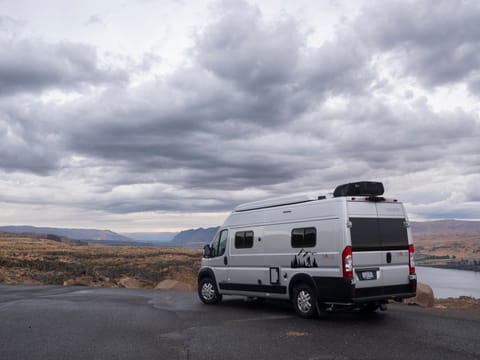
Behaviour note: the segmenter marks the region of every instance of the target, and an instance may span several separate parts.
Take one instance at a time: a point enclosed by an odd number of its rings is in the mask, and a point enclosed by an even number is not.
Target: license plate
[[[376,279],[376,272],[372,271],[364,271],[360,273],[361,276],[361,280],[372,280]]]

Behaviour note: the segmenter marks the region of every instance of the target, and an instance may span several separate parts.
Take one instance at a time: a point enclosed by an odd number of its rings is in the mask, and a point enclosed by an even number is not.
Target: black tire
[[[360,310],[361,313],[366,314],[370,314],[374,313],[379,309],[379,305],[375,303],[366,303],[368,304],[364,304]]]
[[[218,291],[215,281],[211,277],[206,277],[201,279],[198,285],[198,294],[201,301],[206,304],[214,304],[219,303],[222,299],[222,295]]]
[[[293,296],[293,303],[295,310],[300,317],[305,318],[312,318],[318,315],[317,312],[317,298],[315,293],[312,287],[308,284],[302,283],[294,287]]]

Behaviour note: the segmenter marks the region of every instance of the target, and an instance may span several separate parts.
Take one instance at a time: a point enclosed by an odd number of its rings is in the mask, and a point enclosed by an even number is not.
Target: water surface
[[[480,298],[480,272],[467,271],[461,270],[442,269],[425,267],[416,267],[416,270],[418,281],[430,285],[433,290],[435,298],[443,298],[465,296]]]

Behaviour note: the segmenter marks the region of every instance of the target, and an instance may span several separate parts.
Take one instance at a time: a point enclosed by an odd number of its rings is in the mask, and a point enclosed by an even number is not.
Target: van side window
[[[210,245],[211,249],[211,257],[216,257],[221,256],[225,253],[228,236],[228,230],[224,229],[219,234],[218,232],[214,239]]]
[[[253,247],[254,237],[254,232],[252,231],[242,231],[244,232],[239,232],[235,233],[235,248],[240,249],[247,248],[251,248]]]
[[[210,245],[211,249],[211,256],[214,257],[218,256],[218,251],[219,239],[219,235],[218,232],[214,239]]]
[[[216,256],[222,256],[225,252],[227,243],[228,235],[228,230],[224,230],[220,233],[220,237],[218,249],[218,255]]]
[[[294,248],[303,248],[314,247],[316,244],[316,228],[312,227],[308,228],[303,228],[293,229],[291,235],[291,246]]]

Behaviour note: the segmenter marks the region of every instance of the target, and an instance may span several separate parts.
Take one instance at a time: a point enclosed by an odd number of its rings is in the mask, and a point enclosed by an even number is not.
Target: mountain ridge
[[[0,226],[0,232],[23,233],[49,234],[67,237],[71,239],[82,240],[86,241],[91,240],[98,241],[133,242],[131,238],[121,235],[110,230],[87,229],[73,228],[40,227],[25,225],[13,225],[11,226]]]
[[[458,233],[463,233],[480,232],[480,221],[472,220],[462,220],[447,219],[443,220],[417,221],[411,221],[412,230],[414,234],[426,234],[424,233],[433,234]]]
[[[213,238],[220,227],[221,226],[216,226],[218,227],[201,228],[185,230],[178,233],[168,244],[171,246],[191,248],[202,248],[213,240]]]
[[[0,232],[28,233],[49,234],[67,237],[71,239],[116,245],[147,244],[191,248],[201,248],[206,244],[210,243],[220,226],[204,228],[203,227],[181,231],[177,233],[155,233],[141,232],[120,234],[109,230],[44,227],[39,227],[23,225],[24,226],[0,226]],[[411,221],[411,227],[414,238],[414,243],[416,238],[420,240],[426,236],[431,236],[439,235],[446,236],[447,234],[480,233],[480,221],[453,220],[452,219],[443,220]]]

